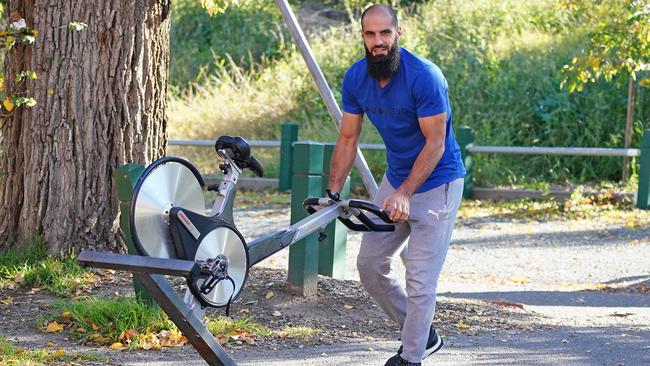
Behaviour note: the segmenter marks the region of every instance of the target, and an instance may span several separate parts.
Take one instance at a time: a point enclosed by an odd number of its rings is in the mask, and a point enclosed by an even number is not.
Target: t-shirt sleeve
[[[351,69],[346,72],[343,80],[342,91],[342,99],[343,111],[348,113],[357,114],[362,114],[363,111],[358,102],[357,99],[352,91],[355,87],[354,83],[354,79],[352,70]]]
[[[422,71],[416,79],[414,83],[413,91],[416,103],[416,110],[418,118],[437,115],[448,111],[448,86],[445,78],[440,70],[436,68],[429,68]]]

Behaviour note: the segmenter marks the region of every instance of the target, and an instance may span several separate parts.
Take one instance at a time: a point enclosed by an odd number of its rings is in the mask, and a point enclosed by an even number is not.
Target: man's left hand
[[[382,210],[389,212],[389,216],[392,221],[403,223],[408,219],[410,206],[410,201],[411,195],[399,189],[392,194],[385,198],[381,206]]]

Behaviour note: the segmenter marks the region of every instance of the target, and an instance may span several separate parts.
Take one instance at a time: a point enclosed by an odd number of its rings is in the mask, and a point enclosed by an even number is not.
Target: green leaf
[[[35,37],[30,35],[25,35],[21,37],[21,42],[24,43],[29,44],[33,44],[35,41]]]
[[[76,31],[80,31],[84,30],[88,26],[86,23],[80,22],[71,22],[68,24],[68,28]]]
[[[37,75],[35,71],[28,71],[27,73],[27,77],[31,80],[35,80],[37,79]]]
[[[14,45],[16,40],[15,37],[11,36],[7,36],[5,40],[5,46],[10,49]]]

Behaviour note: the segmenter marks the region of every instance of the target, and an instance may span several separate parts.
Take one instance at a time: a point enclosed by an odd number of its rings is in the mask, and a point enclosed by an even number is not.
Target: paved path
[[[634,331],[617,327],[599,328],[565,327],[548,331],[534,332],[524,335],[508,332],[475,336],[462,336],[447,340],[445,347],[438,353],[424,361],[424,365],[447,365],[451,366],[466,365],[510,365],[533,366],[540,365],[575,366],[618,365],[633,366],[650,364],[650,331]],[[249,349],[230,353],[240,365],[291,366],[316,365],[382,365],[394,352],[399,345],[398,342],[374,342],[361,341],[349,343],[300,349],[290,349],[274,351]],[[191,347],[184,347],[182,351],[149,352],[141,353],[142,358],[138,360],[131,360],[123,365],[148,365],[169,366],[182,364],[186,366],[201,365],[205,364]]]
[[[444,296],[506,301],[522,304],[529,310],[545,316],[549,320],[539,327],[551,325],[551,329],[535,330],[528,332],[504,332],[447,338],[446,348],[426,361],[425,365],[650,365],[650,293],[616,293],[581,290],[606,285],[623,286],[650,282],[650,228],[638,229],[596,221],[506,222],[489,218],[480,222],[462,224],[455,230],[451,248],[440,280],[439,291]],[[273,351],[271,362],[268,351],[247,351],[233,354],[244,365],[381,365],[399,346],[398,342],[361,342],[305,349]],[[289,221],[288,214],[270,210],[251,210],[237,213],[236,219],[241,231],[250,239],[262,233],[286,227]],[[359,280],[354,261],[360,241],[360,234],[350,233],[348,243],[348,279]],[[260,264],[275,268],[286,268],[288,251],[283,251]],[[403,277],[403,266],[398,262],[395,269]]]

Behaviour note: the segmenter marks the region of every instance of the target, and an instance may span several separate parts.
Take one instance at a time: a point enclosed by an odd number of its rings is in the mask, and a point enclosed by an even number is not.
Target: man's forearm
[[[327,188],[334,192],[340,192],[347,176],[348,175],[356,157],[357,147],[357,140],[340,136],[337,142],[332,156],[330,170],[330,176]]]
[[[431,174],[435,168],[444,152],[444,142],[440,143],[439,141],[433,142],[428,141],[423,148],[416,159],[409,175],[399,188],[409,195],[413,195],[422,184]]]

